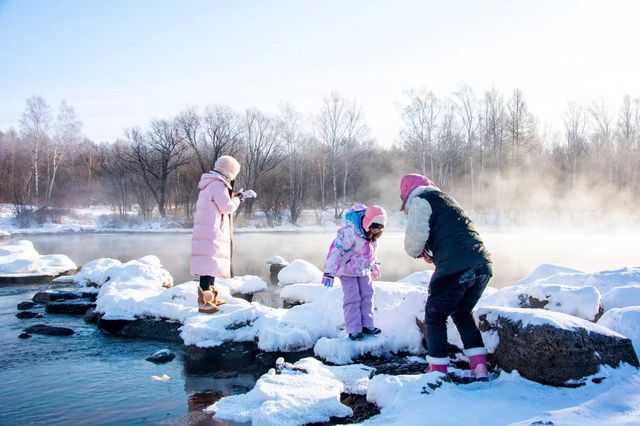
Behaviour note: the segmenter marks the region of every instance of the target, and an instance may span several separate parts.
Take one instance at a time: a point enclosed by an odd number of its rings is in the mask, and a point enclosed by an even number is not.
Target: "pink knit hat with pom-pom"
[[[362,222],[362,225],[365,231],[368,231],[372,223],[378,223],[376,224],[386,225],[387,221],[387,215],[385,210],[381,207],[377,205],[370,205],[366,210],[365,215]]]

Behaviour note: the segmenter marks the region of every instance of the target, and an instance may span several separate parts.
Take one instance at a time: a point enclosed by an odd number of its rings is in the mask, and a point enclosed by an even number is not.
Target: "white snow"
[[[297,283],[301,283],[320,282],[323,274],[323,272],[311,263],[301,259],[295,259],[287,266],[282,269],[278,274],[278,280],[280,286]]]
[[[321,283],[303,283],[301,284],[290,284],[280,290],[280,296],[282,299],[291,303],[306,303],[315,301],[325,294],[327,290]],[[334,287],[340,286],[340,281],[337,277],[334,282]]]
[[[620,308],[635,306],[640,306],[640,284],[632,284],[618,287],[615,287],[603,295],[603,302],[605,309]]]
[[[397,281],[402,282],[410,283],[416,285],[428,286],[430,282],[432,276],[434,272],[433,270],[426,270],[422,271],[419,271],[411,274]]]
[[[283,257],[279,256],[276,255],[267,260],[266,263],[272,265],[287,265],[289,264]]]
[[[588,273],[569,267],[557,265],[546,264],[539,266],[532,274],[518,281],[513,285],[550,284],[559,284],[577,287],[588,286],[597,287],[601,294],[605,294],[615,288],[628,285],[636,284],[640,284],[640,267],[627,267],[614,270],[605,270]]]
[[[596,377],[607,377],[602,383],[597,384],[589,381],[583,386],[571,389],[547,386],[523,379],[515,371],[510,374],[502,372],[498,378],[490,382],[479,382],[467,385],[459,385],[440,381],[441,375],[437,373],[398,376],[380,375],[374,376],[369,386],[367,400],[381,406],[381,414],[362,422],[366,425],[413,424],[459,425],[530,425],[537,420],[552,421],[557,425],[628,425],[637,424],[640,417],[640,374],[634,367],[624,366],[616,370],[604,366]]]
[[[558,312],[555,312],[542,309],[531,309],[489,306],[491,307],[478,307],[475,311],[476,316],[487,315],[487,322],[494,323],[500,317],[507,318],[513,322],[521,322],[523,326],[532,325],[549,325],[556,328],[567,330],[585,329],[589,332],[593,332],[605,335],[621,337],[621,335],[606,327],[577,317]]]
[[[352,410],[340,402],[340,396],[342,392],[365,394],[372,369],[362,365],[353,365],[342,367],[329,367],[312,358],[305,358],[292,365],[281,367],[281,375],[272,370],[260,378],[253,389],[245,394],[224,397],[204,411],[215,414],[214,419],[249,422],[253,425],[297,425],[315,422],[329,421],[331,417],[343,417],[352,415]]]
[[[477,306],[520,307],[522,301],[532,297],[542,302],[548,302],[543,309],[564,313],[588,320],[593,321],[599,312],[601,301],[601,295],[595,287],[588,286],[582,287],[575,287],[563,285],[547,284],[538,284],[534,282],[526,285],[516,285],[503,288],[490,295],[482,297]]]
[[[59,277],[54,280],[54,282],[69,282],[84,287],[92,286],[99,287],[110,278],[107,272],[111,267],[123,265],[119,260],[108,258],[99,258],[86,263],[77,274],[68,276]]]
[[[77,266],[71,259],[66,256],[61,254],[41,255],[35,249],[32,243],[27,240],[21,240],[14,244],[9,244],[0,246],[0,275],[4,277],[50,276],[54,276],[71,270],[75,270]]]
[[[219,285],[227,287],[232,294],[241,294],[248,295],[260,291],[265,290],[267,286],[266,282],[258,276],[250,275],[240,276],[232,278],[216,278],[215,285],[217,288]]]
[[[140,259],[127,262],[123,264],[116,264],[104,270],[102,274],[110,278],[100,286],[96,303],[96,312],[104,313],[104,319],[127,319],[132,320],[138,317],[150,316],[177,319],[183,317],[175,313],[182,311],[180,304],[172,301],[185,297],[181,288],[164,291],[173,285],[173,279],[167,270],[163,269],[158,258],[154,256],[146,256]]]
[[[631,339],[636,353],[640,358],[640,305],[621,308],[614,308],[609,310],[602,316],[597,323]]]

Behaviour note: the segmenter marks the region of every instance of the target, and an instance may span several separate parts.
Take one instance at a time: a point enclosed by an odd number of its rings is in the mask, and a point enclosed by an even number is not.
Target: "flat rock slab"
[[[47,313],[67,314],[72,315],[85,315],[88,309],[95,307],[95,303],[88,301],[84,299],[77,299],[79,300],[61,301],[50,302],[46,305],[45,309]]]
[[[24,329],[24,332],[30,334],[35,334],[57,336],[64,336],[73,335],[74,332],[71,328],[50,326],[43,324],[38,324]]]
[[[511,312],[501,312],[499,308],[480,308],[478,312],[480,323],[480,328],[483,332],[492,331],[497,332],[500,341],[494,351],[492,361],[507,372],[517,370],[521,376],[540,383],[558,386],[570,385],[583,378],[597,373],[602,364],[617,368],[622,361],[638,368],[639,363],[630,339],[612,333],[598,332],[588,321],[570,317],[574,324],[584,322],[584,327],[561,328],[552,324],[548,323],[549,313],[540,316],[539,320],[524,324],[519,320],[514,320]],[[569,315],[553,313],[557,315],[560,323]],[[534,318],[536,310],[527,310],[529,317]]]
[[[30,301],[26,301],[18,304],[17,307],[18,310],[27,310],[37,306],[37,303]]]
[[[51,302],[58,301],[71,300],[84,299],[92,301],[95,301],[97,297],[97,293],[85,292],[61,291],[44,291],[36,293],[32,299],[34,302],[42,304],[47,304]]]
[[[0,275],[0,284],[38,284],[47,283],[60,276],[68,275],[72,275],[76,273],[78,269],[73,269],[59,274],[32,275],[28,274],[22,275],[18,274],[6,275]]]
[[[26,319],[41,318],[44,316],[36,312],[28,311],[21,311],[16,314],[16,317],[20,319]]]
[[[167,320],[157,319],[115,320],[106,320],[103,318],[99,318],[97,323],[99,329],[109,334],[127,337],[141,338],[182,343],[179,330],[182,325],[181,323]]]

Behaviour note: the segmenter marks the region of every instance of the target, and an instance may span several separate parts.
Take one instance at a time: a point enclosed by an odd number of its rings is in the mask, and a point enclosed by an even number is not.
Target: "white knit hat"
[[[225,175],[231,182],[235,179],[239,172],[241,167],[239,162],[231,156],[225,155],[217,159],[214,166],[214,170]]]

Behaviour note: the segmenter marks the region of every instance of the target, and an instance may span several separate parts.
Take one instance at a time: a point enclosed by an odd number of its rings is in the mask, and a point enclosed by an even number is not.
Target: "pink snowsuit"
[[[339,229],[337,237],[332,244],[328,253],[324,273],[333,277],[340,276],[343,292],[343,309],[347,333],[361,333],[363,327],[374,329],[373,308],[374,289],[370,275],[371,270],[376,267],[375,258],[377,243],[368,241],[365,237],[361,224],[361,216],[352,215],[347,216],[348,223]]]
[[[224,176],[216,172],[212,171],[203,174],[198,185],[200,191],[197,202],[193,228],[192,241],[191,274],[197,276],[227,277],[231,276],[231,253],[232,231],[231,214],[236,211],[240,203],[240,199],[229,195],[231,185]]]

